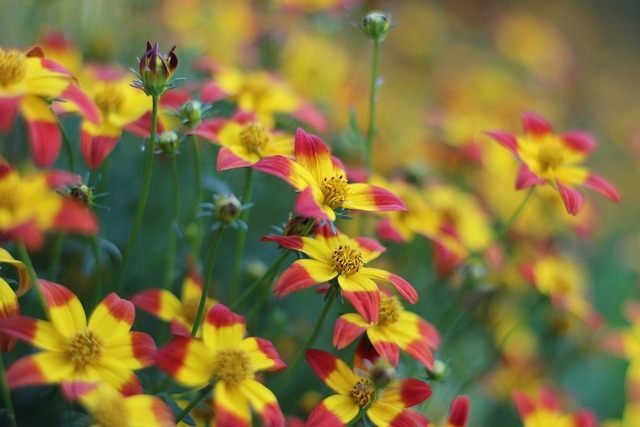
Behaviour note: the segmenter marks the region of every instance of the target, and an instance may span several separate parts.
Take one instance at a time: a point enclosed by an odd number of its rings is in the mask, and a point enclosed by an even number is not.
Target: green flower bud
[[[385,13],[377,11],[374,11],[369,13],[364,17],[360,26],[359,26],[369,39],[380,42],[386,39],[388,32],[391,27],[390,22],[390,17]]]
[[[175,132],[171,131],[164,131],[159,137],[156,142],[156,148],[162,153],[168,155],[174,155],[178,153],[180,146],[180,142],[178,136]]]
[[[202,119],[202,104],[196,100],[192,100],[185,103],[181,106],[179,111],[182,121],[185,126],[190,129],[195,129],[200,123]]]
[[[242,210],[242,203],[232,194],[219,196],[215,200],[215,218],[225,225],[229,225],[238,219]]]

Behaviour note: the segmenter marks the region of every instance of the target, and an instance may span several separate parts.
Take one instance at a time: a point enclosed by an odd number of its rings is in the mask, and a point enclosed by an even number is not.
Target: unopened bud
[[[359,26],[369,39],[380,42],[386,39],[388,32],[391,27],[390,22],[390,17],[385,13],[377,11],[374,11],[369,13],[364,17],[360,26]]]
[[[68,192],[70,197],[85,206],[91,206],[93,199],[93,188],[89,187],[84,184],[78,184],[80,185],[75,185],[69,188]]]
[[[253,260],[248,263],[246,267],[246,272],[248,276],[251,280],[255,280],[263,276],[267,272],[267,267],[263,261],[257,260]]]
[[[171,84],[171,78],[178,64],[178,58],[175,52],[175,45],[166,56],[159,52],[158,42],[152,46],[147,40],[147,48],[144,54],[139,60],[139,75],[140,81],[135,83],[134,86],[144,90],[147,95],[152,96],[162,96],[165,92],[173,87]]]
[[[183,104],[180,108],[180,116],[185,127],[191,129],[195,129],[200,123],[202,119],[202,105],[199,101],[195,100],[191,100]]]
[[[439,360],[435,360],[431,369],[427,369],[427,374],[430,379],[435,381],[439,381],[445,378],[448,374],[449,367],[443,362]]]
[[[156,148],[162,153],[168,155],[174,155],[178,153],[180,144],[178,136],[175,132],[171,131],[164,131],[159,137],[156,142]]]
[[[232,194],[219,196],[215,199],[215,218],[224,224],[229,225],[238,219],[242,210],[242,203]]]
[[[284,236],[300,236],[302,235],[311,236],[315,234],[315,229],[317,228],[317,224],[314,222],[310,227],[308,223],[310,221],[315,221],[311,218],[301,216],[297,216],[290,219],[284,227]],[[302,234],[306,231],[306,234]]]

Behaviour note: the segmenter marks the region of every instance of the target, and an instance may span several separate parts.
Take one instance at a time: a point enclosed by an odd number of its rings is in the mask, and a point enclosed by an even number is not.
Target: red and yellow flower
[[[415,416],[407,409],[428,399],[432,394],[430,386],[426,382],[416,379],[405,379],[401,380],[393,378],[384,384],[378,383],[378,379],[368,373],[363,373],[358,369],[351,369],[346,363],[327,352],[315,349],[311,349],[306,352],[305,356],[315,373],[333,390],[338,393],[325,399],[312,411],[307,420],[307,427],[342,426],[347,425],[358,416],[360,411],[366,409],[366,415],[375,426],[415,425]]]
[[[349,184],[345,168],[337,158],[331,156],[329,148],[316,136],[307,133],[298,128],[295,138],[295,160],[280,156],[274,156],[262,159],[252,167],[256,169],[281,178],[287,182],[300,192],[297,198],[294,209],[296,214],[335,222],[336,216],[334,209],[341,208],[352,210],[369,211],[383,211],[406,210],[405,206],[399,198],[387,190],[364,183]]]
[[[192,269],[185,278],[182,284],[181,294],[179,299],[172,293],[163,289],[150,289],[142,291],[131,298],[132,303],[137,307],[146,311],[164,321],[171,322],[171,334],[189,336],[193,327],[197,312],[198,307],[203,290],[203,282],[201,277],[195,269]],[[205,304],[205,313],[218,302],[214,299],[207,296]]]
[[[23,263],[14,259],[9,252],[0,247],[0,263],[10,264],[16,267],[19,279],[18,284],[18,289],[14,292],[10,286],[4,279],[0,277],[0,320],[21,315],[18,301],[18,297],[23,295],[31,288],[31,280],[28,272]],[[16,339],[12,337],[0,332],[0,352],[9,352],[15,347]]]
[[[63,99],[90,122],[96,123],[99,119],[99,113],[96,107],[79,87],[70,72],[61,65],[44,57],[42,48],[36,47],[25,52],[16,50],[5,50],[0,47],[0,132],[8,132],[12,127],[19,111],[23,114],[26,123],[33,160],[40,167],[48,167],[55,163],[61,148],[61,136],[56,117],[52,111],[48,102],[49,99]]]
[[[395,296],[388,296],[381,292],[380,310],[377,322],[371,323],[365,320],[360,314],[354,313],[343,314],[336,322],[333,337],[333,345],[340,349],[344,348],[364,332],[376,351],[392,365],[397,366],[399,362],[399,349],[403,350],[430,369],[433,367],[434,359],[433,350],[439,348],[440,338],[436,329],[429,323],[415,314],[404,310],[401,304]]]
[[[288,269],[284,271],[274,287],[274,291],[280,297],[299,290],[334,279],[338,282],[343,296],[350,302],[366,322],[378,322],[380,310],[380,291],[375,281],[390,282],[400,294],[411,303],[415,303],[418,298],[417,292],[406,280],[397,275],[384,270],[365,266],[369,262],[375,259],[387,249],[372,239],[361,237],[352,239],[341,233],[335,235],[326,229],[324,234],[318,233],[314,238],[299,236],[265,236],[265,240],[273,241],[286,248],[302,252],[311,258],[295,261]]]
[[[251,420],[251,407],[259,414],[265,425],[271,427],[284,425],[284,418],[274,394],[256,379],[256,371],[272,371],[283,370],[285,366],[271,342],[260,338],[245,337],[246,325],[243,317],[233,313],[225,306],[217,304],[208,313],[202,327],[202,340],[192,337],[178,336],[158,352],[156,364],[180,383],[189,387],[202,387],[215,380],[213,400],[217,425],[250,426]]]
[[[445,427],[465,427],[467,424],[470,406],[470,401],[467,395],[462,395],[455,397],[451,403],[448,417],[446,423],[442,425]],[[436,427],[436,423],[428,422],[426,427]]]
[[[61,196],[55,189],[68,184],[80,183],[79,176],[60,171],[41,173],[23,177],[7,163],[3,163],[0,158],[0,240],[17,240],[23,242],[28,248],[33,249],[40,247],[44,240],[44,232],[51,230],[67,231],[90,235],[95,234],[98,229],[97,220],[91,211],[77,202]]]
[[[61,385],[62,391],[66,398],[72,401],[78,401],[89,413],[93,421],[92,426],[99,427],[123,426],[136,427],[175,427],[174,414],[170,407],[157,396],[138,394],[131,396],[124,396],[108,384],[104,383],[64,382]]]
[[[42,280],[39,284],[47,304],[46,308],[48,321],[22,316],[0,320],[0,331],[6,334],[30,343],[43,351],[18,360],[7,370],[7,380],[11,388],[73,381],[105,382],[126,394],[140,393],[143,388],[133,371],[150,365],[156,349],[152,338],[147,334],[130,331],[136,313],[132,303],[119,297],[114,293],[107,296],[96,308],[87,321],[86,315],[78,298],[64,286]]]
[[[589,170],[581,164],[596,145],[595,139],[587,133],[580,131],[572,131],[559,135],[554,134],[552,127],[546,120],[532,113],[522,113],[524,136],[518,136],[502,131],[490,131],[486,134],[507,148],[520,160],[521,164],[516,183],[516,189],[522,189],[540,184],[549,183],[557,189],[569,214],[576,215],[582,207],[584,200],[582,194],[573,187],[582,185],[600,193],[614,202],[618,202],[620,198],[619,194],[615,187],[603,178]]]
[[[539,391],[537,398],[533,398],[524,393],[517,391],[513,391],[513,399],[519,414],[524,423],[524,427],[597,427],[597,421],[595,414],[588,410],[580,410],[573,413],[567,413],[563,412],[558,401],[559,400],[550,389],[543,387]]]

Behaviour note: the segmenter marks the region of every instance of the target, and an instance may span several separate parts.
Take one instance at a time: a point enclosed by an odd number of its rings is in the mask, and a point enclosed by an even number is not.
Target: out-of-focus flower
[[[311,427],[330,426],[346,426],[358,415],[361,410],[366,409],[366,415],[377,427],[400,425],[416,425],[414,415],[407,409],[428,399],[432,394],[430,386],[426,382],[416,379],[403,379],[391,378],[384,384],[377,383],[370,372],[362,374],[359,369],[352,369],[343,361],[328,353],[320,350],[312,349],[306,352],[305,356],[315,373],[333,390],[338,393],[325,399],[312,411],[307,420],[307,426]]]
[[[36,47],[28,51],[8,50],[0,49],[0,132],[8,132],[12,127],[19,111],[23,114],[26,123],[33,160],[40,167],[49,167],[57,160],[61,146],[61,137],[56,118],[49,105],[55,99],[62,99],[89,122],[95,123],[99,122],[99,113],[97,108],[80,88],[71,73],[61,65],[45,57],[42,48]]]
[[[309,134],[298,128],[295,139],[295,161],[282,156],[274,156],[262,159],[252,167],[256,169],[279,177],[287,182],[300,192],[297,198],[294,209],[295,213],[324,220],[335,221],[336,217],[334,210],[340,208],[364,211],[379,211],[407,210],[399,198],[385,189],[362,183],[351,184],[347,182],[347,177],[343,164],[336,158],[331,156],[329,148],[316,136]]]
[[[255,119],[253,114],[237,112],[231,120],[225,121],[214,119],[203,122],[201,127],[189,133],[201,136],[216,143],[222,147],[218,152],[217,161],[217,167],[219,171],[241,167],[252,166],[263,158],[278,155],[289,157],[293,157],[294,147],[294,141],[292,136],[274,131],[266,127]]]
[[[324,11],[325,12],[329,12],[350,6],[361,2],[359,0],[274,0],[276,5],[285,9],[296,12],[313,13]]]
[[[442,426],[447,427],[466,427],[470,408],[470,401],[467,395],[462,395],[455,397],[451,403],[448,417],[446,423]],[[431,422],[429,422],[426,427],[436,427],[437,425]]]
[[[434,360],[433,351],[439,347],[440,337],[436,329],[429,323],[414,313],[405,310],[395,296],[388,296],[381,292],[379,317],[376,323],[371,323],[363,318],[360,314],[350,313],[342,315],[336,322],[333,337],[333,344],[339,349],[344,348],[365,332],[368,339],[379,354],[394,366],[399,364],[399,350],[403,350],[430,369],[433,367]]]
[[[98,228],[97,220],[91,211],[81,204],[57,193],[54,189],[73,183],[79,183],[79,176],[60,171],[36,174],[23,177],[9,165],[0,159],[0,240],[14,240],[21,241],[30,249],[36,249],[41,246],[44,240],[44,232],[51,230],[67,231],[90,235],[96,234]]]
[[[142,291],[131,298],[132,303],[137,307],[150,313],[164,321],[171,322],[171,330],[172,334],[177,335],[189,336],[194,323],[203,288],[202,279],[196,270],[193,267],[183,281],[179,300],[173,293],[166,290],[160,289],[150,289]],[[205,304],[205,313],[218,302],[214,299],[207,296]],[[201,327],[198,336],[200,336]]]
[[[157,42],[152,46],[148,40],[145,53],[139,59],[139,68],[138,81],[134,81],[133,86],[144,91],[149,96],[153,96],[162,97],[165,92],[176,87],[179,81],[172,78],[178,64],[178,58],[175,52],[176,45],[171,49],[167,55],[161,53]]]
[[[418,298],[417,292],[406,280],[397,275],[381,269],[366,267],[366,264],[375,259],[387,249],[372,239],[361,237],[352,239],[341,233],[335,235],[330,231],[323,234],[316,234],[315,238],[296,236],[280,236],[272,235],[266,236],[262,240],[273,241],[286,248],[298,251],[308,255],[311,259],[302,259],[294,262],[279,278],[274,288],[279,297],[314,285],[323,283],[336,278],[343,295],[354,307],[366,322],[378,322],[380,312],[380,291],[375,280],[391,283],[400,294],[411,303],[415,303]]]
[[[70,71],[73,75],[77,76],[81,71],[83,63],[83,56],[82,52],[74,41],[68,37],[63,32],[57,31],[53,31],[44,35],[41,45],[48,58],[60,64]]]
[[[77,401],[88,411],[93,421],[93,426],[98,427],[124,426],[169,427],[175,427],[174,415],[172,409],[158,397],[144,394],[138,394],[131,396],[124,396],[115,389],[106,383],[74,382],[63,382],[60,387],[64,395],[68,400]]]
[[[620,197],[615,187],[598,175],[591,172],[585,167],[580,165],[595,147],[597,142],[588,134],[581,131],[572,131],[558,136],[554,134],[551,125],[544,119],[531,113],[522,113],[524,135],[519,137],[504,131],[490,131],[485,133],[511,151],[521,163],[516,182],[516,189],[522,189],[540,184],[549,183],[557,189],[569,214],[574,215],[578,213],[584,202],[583,195],[572,187],[583,185],[600,193],[614,202],[618,202]]]
[[[10,388],[56,383],[63,381],[104,381],[125,394],[133,394],[142,392],[141,382],[132,371],[150,365],[156,349],[152,338],[147,334],[130,331],[136,313],[132,303],[119,297],[114,293],[107,296],[96,308],[87,321],[83,307],[77,297],[62,285],[42,280],[38,282],[47,303],[46,310],[49,321],[22,316],[0,320],[0,331],[29,343],[42,350],[36,354],[24,357],[15,362],[6,372]]]
[[[31,288],[31,279],[27,269],[22,262],[16,260],[11,256],[9,252],[0,247],[0,263],[10,264],[16,267],[19,277],[18,289],[15,293],[8,283],[2,278],[0,278],[0,320],[21,315],[18,301],[18,297],[23,295]],[[12,337],[0,332],[0,352],[10,352],[15,346],[16,338]]]
[[[595,414],[588,410],[580,410],[573,413],[567,413],[563,412],[558,402],[558,399],[550,389],[544,387],[540,389],[537,398],[533,398],[519,391],[513,391],[513,399],[519,414],[524,423],[524,427],[597,427],[597,421]]]
[[[636,401],[627,403],[624,410],[622,419],[618,421],[619,420],[608,420],[600,424],[601,427],[634,427],[640,424],[640,404]]]
[[[202,327],[202,340],[191,337],[178,336],[159,351],[156,360],[157,365],[182,384],[189,387],[202,387],[215,380],[213,399],[217,425],[229,425],[248,426],[251,421],[251,407],[259,414],[266,426],[273,427],[284,425],[284,418],[274,394],[256,379],[256,371],[281,371],[285,366],[271,342],[260,338],[245,337],[246,327],[244,318],[232,312],[222,304],[217,304],[208,313]]]

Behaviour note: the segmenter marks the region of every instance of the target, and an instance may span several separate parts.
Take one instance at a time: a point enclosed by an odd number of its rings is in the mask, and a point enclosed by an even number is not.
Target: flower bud
[[[72,185],[74,186],[69,187],[68,192],[69,196],[73,199],[79,202],[86,207],[91,206],[94,198],[93,192],[93,188],[88,186],[84,184]]]
[[[377,11],[374,11],[369,13],[364,17],[360,26],[359,26],[369,39],[380,42],[386,39],[388,32],[391,27],[390,22],[390,17],[385,13]]]
[[[156,142],[156,149],[162,153],[167,155],[172,156],[179,153],[180,142],[178,136],[175,132],[171,131],[164,131],[159,137]]]
[[[215,200],[215,218],[217,219],[225,225],[229,225],[238,219],[242,210],[242,203],[232,194],[219,196]]]
[[[442,380],[448,375],[449,367],[443,362],[439,360],[435,360],[433,364],[432,368],[427,370],[427,375],[431,380],[438,381]]]
[[[375,389],[384,389],[389,383],[396,375],[396,370],[389,364],[382,359],[379,359],[378,361],[369,371],[370,378],[373,383]]]
[[[179,111],[182,122],[184,126],[190,129],[195,129],[200,123],[202,119],[202,104],[196,100],[192,100],[185,103],[181,106]]]
[[[267,271],[267,267],[263,261],[257,260],[253,260],[248,262],[246,268],[246,272],[248,276],[251,280],[256,280],[264,275]]]
[[[290,219],[284,227],[284,236],[298,236],[303,235],[304,231],[307,230],[309,231],[304,235],[309,236],[314,235],[317,228],[318,227],[316,223],[313,224],[309,230],[308,221],[313,221],[313,219],[311,218],[301,216],[297,216]]]
[[[162,96],[166,90],[171,89],[171,78],[178,64],[178,58],[174,51],[176,47],[175,45],[166,56],[159,52],[158,42],[152,46],[147,40],[147,49],[143,56],[139,59],[139,74],[140,82],[134,86],[143,89],[148,96]]]

